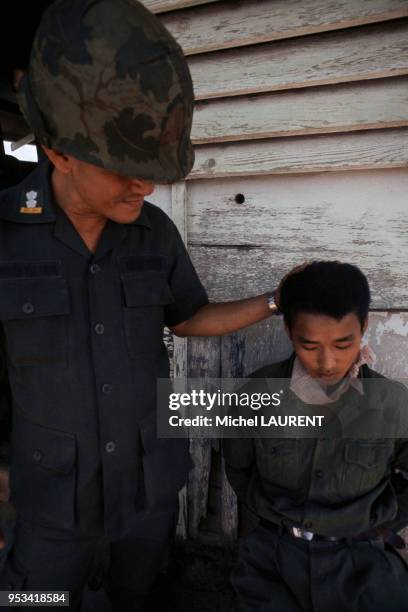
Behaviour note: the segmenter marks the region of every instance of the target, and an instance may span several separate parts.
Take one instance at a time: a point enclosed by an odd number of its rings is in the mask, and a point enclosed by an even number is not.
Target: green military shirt
[[[223,441],[227,475],[240,500],[259,517],[278,525],[295,526],[323,535],[340,537],[357,535],[378,526],[400,529],[408,522],[408,481],[403,477],[408,471],[408,439],[399,419],[392,417],[395,434],[384,438],[349,438],[338,434],[316,438],[282,438],[230,439]],[[408,390],[401,384],[385,378],[363,365],[359,375],[365,379],[381,378],[381,391],[378,395],[382,405],[391,406],[392,415],[405,412],[408,406]],[[291,378],[294,357],[286,361],[265,367],[252,374],[252,384],[259,393],[270,378]],[[359,417],[364,420],[364,412],[367,408],[367,398],[351,387],[337,402],[323,407],[327,411],[339,414],[339,409],[350,406],[359,411]],[[319,407],[301,404],[315,410]],[[329,426],[337,426],[334,418]],[[293,395],[293,401],[301,402]]]

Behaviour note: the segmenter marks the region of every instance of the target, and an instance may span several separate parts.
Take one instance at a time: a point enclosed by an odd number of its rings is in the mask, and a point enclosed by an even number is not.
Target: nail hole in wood
[[[235,197],[235,202],[238,204],[243,204],[245,201],[245,196],[241,193],[237,193]]]

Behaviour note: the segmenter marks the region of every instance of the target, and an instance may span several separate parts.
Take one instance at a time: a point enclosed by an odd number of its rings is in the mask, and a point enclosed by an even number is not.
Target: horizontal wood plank
[[[291,176],[290,180],[277,176],[239,180],[195,181],[190,183],[188,233],[192,258],[212,300],[235,299],[267,291],[276,286],[283,274],[306,259],[338,259],[357,264],[367,273],[373,289],[373,307],[383,309],[408,307],[408,274],[406,264],[408,249],[408,222],[406,212],[406,194],[408,190],[408,175],[403,169],[377,172],[329,173]]]
[[[306,260],[315,259],[333,260],[337,259],[358,265],[368,275],[373,291],[373,309],[404,309],[408,303],[408,280],[405,262],[397,262],[380,248],[378,256],[370,243],[369,249],[355,248],[353,253],[344,255],[341,249],[335,249],[325,244],[314,245],[318,240],[309,239],[297,227],[288,248],[282,252],[282,240],[272,241],[270,247],[203,247],[195,246],[190,248],[190,255],[198,273],[212,301],[225,301],[258,295],[276,288],[283,275],[294,266]],[[272,247],[275,242],[279,245],[280,249]]]
[[[273,174],[304,173],[326,171],[338,171],[408,167],[408,128],[391,130],[379,130],[354,133],[318,136],[286,138],[278,138],[269,140],[218,145],[196,146],[195,151],[196,158],[194,168],[187,178],[190,180],[206,178],[239,177]]]
[[[190,57],[189,61],[197,100],[331,84],[341,83],[408,74],[408,19],[403,19],[398,21],[348,30],[332,32],[279,42],[275,42],[249,47]]]
[[[338,29],[358,26],[408,16],[408,3],[403,0],[247,0],[245,1],[221,2],[211,6],[198,7],[193,11],[189,10],[164,15],[161,20],[181,45],[186,55],[195,54],[301,36]]]
[[[408,77],[399,77],[395,79],[382,79],[355,84],[322,87],[227,100],[218,100],[196,105],[192,135],[194,143],[199,144],[313,134],[408,126]]]
[[[190,7],[212,3],[220,1],[218,0],[140,0],[148,9],[154,13],[160,13],[169,11],[173,11]]]

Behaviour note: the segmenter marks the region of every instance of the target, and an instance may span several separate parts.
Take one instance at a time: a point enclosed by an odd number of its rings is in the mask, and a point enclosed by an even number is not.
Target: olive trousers
[[[384,546],[382,541],[368,541],[344,540],[333,542],[315,540],[309,541],[296,538],[290,534],[259,525],[241,544],[238,564],[232,575],[232,583],[238,599],[239,612],[385,612],[408,612],[408,567],[397,552]]]

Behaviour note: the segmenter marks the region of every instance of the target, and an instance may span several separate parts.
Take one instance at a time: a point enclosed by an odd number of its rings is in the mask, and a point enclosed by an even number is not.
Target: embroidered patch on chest
[[[120,258],[120,269],[122,273],[130,273],[148,270],[153,270],[164,271],[166,268],[166,262],[167,258],[165,256],[157,255],[142,255],[138,256],[129,256]]]
[[[62,268],[61,262],[48,260],[49,261],[0,261],[0,279],[34,278],[37,277],[60,277]]]

